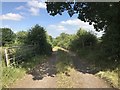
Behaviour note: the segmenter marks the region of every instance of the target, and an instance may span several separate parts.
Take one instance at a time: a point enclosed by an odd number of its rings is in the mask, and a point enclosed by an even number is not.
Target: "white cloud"
[[[43,2],[41,2],[37,0],[31,0],[30,2],[29,0],[27,4],[29,4],[27,5],[35,8],[46,8],[46,4]]]
[[[15,9],[17,10],[21,10],[25,8],[24,6],[20,6]]]
[[[1,2],[27,2],[29,0],[1,0]]]
[[[94,28],[91,24],[90,26],[88,22],[85,23],[85,22],[78,19],[70,19],[66,21],[63,21],[59,22],[63,25],[72,26],[80,27],[88,30],[93,30]]]
[[[39,8],[46,8],[46,3],[42,2],[39,2]]]
[[[80,25],[81,21],[77,19],[72,19],[74,20],[71,19],[69,20],[60,22],[62,23],[60,24],[71,25]]]
[[[47,26],[48,32],[52,32],[54,29],[54,32],[58,33],[53,35],[55,36],[53,37],[59,36],[56,34],[59,34],[63,32],[70,34],[75,34],[79,28],[85,29],[87,31],[91,31],[99,37],[103,34],[100,32],[96,32],[93,26],[94,25],[88,25],[90,24],[86,22],[86,23],[78,19],[68,19],[70,20],[62,21],[56,24],[50,25],[48,27]]]
[[[9,25],[4,25],[4,23],[1,27],[0,25],[0,28],[10,28],[15,34],[17,31],[17,30],[13,28]]]
[[[51,25],[48,27],[55,29],[53,30],[62,31],[67,31],[67,30],[64,26],[60,25]]]
[[[64,26],[60,25],[56,26],[58,27],[58,30],[67,31],[67,30]]]
[[[93,25],[88,25],[90,24],[86,22],[86,23],[78,19],[68,19],[70,20],[62,21],[58,24],[60,25],[56,25],[56,27],[61,26],[65,27],[63,28],[67,28],[71,29],[76,28],[77,29],[82,28],[88,31],[90,30],[94,30],[94,29]]]
[[[29,4],[27,5],[35,8],[46,8],[46,4],[43,2],[41,2],[37,0],[31,0],[30,2],[29,0],[27,4]]]
[[[31,7],[29,11],[31,12],[31,14],[36,16],[39,15],[39,10],[40,9],[36,8]]]
[[[46,9],[46,5],[45,1],[39,0],[28,0],[26,5],[24,6],[20,6],[15,8],[16,10],[26,10],[30,12],[32,16],[33,15],[35,16],[39,15],[40,11],[40,9]],[[24,11],[22,11],[22,12],[23,12]]]
[[[27,2],[27,6],[29,7],[29,11],[31,12],[31,15],[39,15],[40,8],[41,9],[45,9],[46,7],[46,6],[45,2],[41,2],[37,0],[32,0]]]
[[[0,15],[0,20],[10,20],[19,21],[24,18],[24,17],[19,14],[11,13],[6,13],[8,14]]]
[[[2,25],[1,28],[12,28],[8,25]]]

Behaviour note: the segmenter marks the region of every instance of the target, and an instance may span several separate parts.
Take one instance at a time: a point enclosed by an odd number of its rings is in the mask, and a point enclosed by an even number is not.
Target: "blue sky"
[[[10,28],[15,32],[22,31],[22,30],[26,31],[30,29],[30,28],[36,24],[38,24],[44,27],[48,33],[50,35],[54,37],[58,36],[60,33],[64,32],[69,34],[73,34],[76,33],[79,28],[82,28],[87,30],[88,31],[92,31],[96,33],[93,27],[93,26],[83,22],[78,19],[77,20],[77,15],[74,15],[71,19],[69,16],[65,11],[63,14],[63,15],[50,16],[47,12],[45,3],[41,2],[37,0],[30,0],[26,2],[2,2],[2,15],[0,15],[0,20],[2,20],[2,26],[0,26],[1,27],[6,27]],[[99,36],[101,36],[101,33],[96,34]]]

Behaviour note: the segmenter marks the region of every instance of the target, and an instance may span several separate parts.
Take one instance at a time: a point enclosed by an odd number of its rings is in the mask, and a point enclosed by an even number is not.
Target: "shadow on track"
[[[30,74],[33,76],[33,80],[42,80],[44,77],[49,76],[54,77],[56,74],[56,69],[55,65],[56,61],[56,53],[57,53],[55,50],[49,60],[46,60],[48,61],[38,65],[30,71],[27,73]]]

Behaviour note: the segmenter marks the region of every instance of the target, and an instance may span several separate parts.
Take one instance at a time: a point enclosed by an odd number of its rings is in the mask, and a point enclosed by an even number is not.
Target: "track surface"
[[[36,66],[35,68],[28,73],[20,80],[16,81],[16,83],[12,86],[10,87],[15,88],[56,88],[58,87],[57,82],[56,69],[55,65],[57,60],[57,52],[54,52],[52,56],[47,60],[48,61],[44,63]],[[75,88],[110,88],[110,86],[103,80],[95,76],[95,75],[89,72],[93,72],[88,70],[86,63],[79,59],[77,56],[73,55],[74,64],[76,69],[75,69],[76,74],[75,76],[71,75],[69,77],[73,80],[73,84],[74,83],[72,87]]]

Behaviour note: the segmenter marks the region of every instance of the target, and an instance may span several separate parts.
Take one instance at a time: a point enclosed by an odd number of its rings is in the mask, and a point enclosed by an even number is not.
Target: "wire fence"
[[[5,58],[4,56],[5,60],[5,63],[7,67],[13,65],[22,63],[22,61],[26,60],[26,59],[31,57],[34,56],[35,56],[35,46],[29,45],[27,46],[16,46],[8,47],[4,48],[4,52]]]

